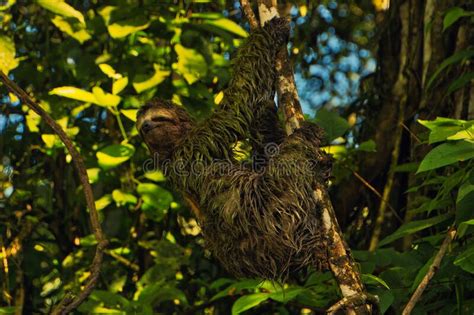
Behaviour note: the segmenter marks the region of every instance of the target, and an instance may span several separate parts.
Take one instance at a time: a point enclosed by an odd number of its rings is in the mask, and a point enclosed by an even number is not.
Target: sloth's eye
[[[170,118],[161,116],[157,117],[152,118],[152,121],[155,122],[174,122],[174,120]]]

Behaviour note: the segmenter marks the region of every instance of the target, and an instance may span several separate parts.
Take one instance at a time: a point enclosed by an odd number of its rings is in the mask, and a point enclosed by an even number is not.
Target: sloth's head
[[[153,99],[139,109],[137,113],[137,119],[136,126],[138,131],[152,153],[158,153],[160,159],[165,159],[171,156],[177,145],[184,136],[192,127],[194,123],[186,110],[179,106],[172,103],[171,101],[159,99]]]

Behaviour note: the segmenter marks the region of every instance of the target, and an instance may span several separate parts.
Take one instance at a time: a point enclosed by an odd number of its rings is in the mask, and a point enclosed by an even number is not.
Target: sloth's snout
[[[141,127],[142,132],[146,133],[152,129],[153,129],[154,125],[152,122],[147,120],[148,121],[144,121]]]

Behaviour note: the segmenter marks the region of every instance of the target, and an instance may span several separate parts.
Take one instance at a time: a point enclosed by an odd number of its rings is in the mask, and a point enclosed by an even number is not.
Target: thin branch
[[[88,296],[94,288],[97,282],[100,272],[101,265],[103,258],[103,252],[108,243],[102,231],[99,220],[97,211],[95,205],[93,193],[89,180],[84,162],[81,156],[75,147],[71,139],[66,134],[59,124],[38,104],[21,88],[7,77],[1,70],[0,72],[0,79],[9,91],[17,96],[21,101],[44,119],[44,120],[53,130],[59,137],[64,144],[72,158],[75,167],[78,173],[83,189],[87,206],[89,210],[89,218],[93,233],[98,243],[93,261],[91,265],[91,273],[83,289],[78,295],[74,297],[70,294],[66,294],[62,301],[56,306],[52,313],[55,314],[65,314],[70,312],[82,303]]]
[[[445,254],[449,246],[455,237],[457,232],[454,224],[448,231],[446,236],[428,271],[420,283],[402,312],[402,315],[409,315],[421,297],[421,296],[438,269]]]
[[[390,204],[388,201],[383,199],[383,197],[376,189],[375,187],[374,187],[367,181],[358,173],[356,171],[352,171],[353,175],[360,181],[370,190],[377,196],[379,197],[381,201],[383,200],[387,203],[387,205],[397,219],[400,223],[404,223],[402,219],[396,211]]]
[[[402,123],[402,126],[410,135],[411,136],[416,140],[419,144],[423,142],[409,129],[409,127],[404,123]]]
[[[240,0],[240,3],[243,11],[250,25],[251,30],[257,29],[259,27],[258,22],[254,13],[248,0]]]

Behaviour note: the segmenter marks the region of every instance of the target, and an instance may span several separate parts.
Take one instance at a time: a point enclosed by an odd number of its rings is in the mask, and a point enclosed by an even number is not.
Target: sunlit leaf
[[[119,96],[104,92],[100,87],[96,86],[91,89],[96,100],[95,104],[106,107],[112,106],[116,106],[120,103],[121,99]]]
[[[81,12],[78,11],[64,1],[58,0],[38,0],[37,3],[44,8],[56,14],[66,17],[73,17],[80,21],[81,23],[85,24],[84,16],[83,16]]]
[[[112,201],[112,196],[109,194],[105,194],[107,195],[103,195],[102,197],[95,201],[95,204],[96,208],[98,211],[103,209],[109,205]]]
[[[137,111],[139,110],[135,109],[121,109],[120,112],[126,117],[134,122],[136,122]]]
[[[347,149],[345,145],[333,145],[329,146],[325,146],[320,148],[327,153],[332,155],[333,157],[337,159],[343,156],[347,151]]]
[[[112,94],[116,95],[120,93],[128,84],[128,77],[123,77],[121,78],[120,78],[113,83],[112,90]]]
[[[73,99],[78,100],[83,102],[96,103],[98,103],[93,93],[74,87],[70,86],[61,86],[63,87],[59,87],[55,88],[48,93],[51,95],[56,95]]]
[[[222,91],[220,92],[216,95],[214,99],[214,103],[217,105],[221,103],[220,102],[223,100],[224,94],[224,92]]]
[[[205,20],[204,23],[210,25],[217,27],[226,31],[242,37],[247,37],[248,33],[241,27],[238,24],[231,20],[226,18],[222,18],[218,19],[213,19]]]
[[[38,126],[41,120],[41,116],[40,116],[33,111],[34,110],[29,110],[27,115],[26,116],[26,123],[29,131],[32,132],[39,132],[39,130]]]
[[[116,189],[112,192],[112,197],[115,202],[116,202],[117,206],[123,206],[127,204],[131,204],[133,205],[137,203],[137,198],[132,194],[123,192],[122,190]]]
[[[161,171],[157,170],[150,172],[146,172],[145,175],[146,178],[156,182],[161,182],[165,181],[165,179],[164,175]]]
[[[178,56],[178,62],[176,66],[178,71],[182,74],[185,80],[190,84],[192,84],[198,80],[206,75],[207,71],[207,65],[205,60],[203,56],[193,49],[187,48],[179,44],[175,46],[175,50]]]
[[[51,148],[55,147],[60,146],[62,142],[60,140],[58,136],[54,134],[43,134],[42,133],[41,138],[46,145],[47,148]]]
[[[154,70],[154,74],[150,76],[146,76],[140,75],[135,78],[133,82],[133,86],[137,92],[138,93],[140,93],[157,85],[161,83],[169,76],[171,72],[167,70],[162,70],[160,66],[157,64],[153,64]]]
[[[146,18],[142,16],[138,16],[140,17],[136,17],[116,22],[107,26],[110,35],[114,38],[122,38],[139,31],[148,28],[150,24]]]
[[[105,63],[102,63],[98,65],[102,72],[108,76],[110,78],[119,79],[123,76],[121,74],[117,73],[116,72],[113,68],[113,67]],[[114,94],[116,94],[115,92]]]
[[[89,178],[89,183],[93,184],[94,183],[98,182],[99,178],[100,168],[90,168],[86,170]]]
[[[132,145],[128,144],[115,144],[106,147],[96,153],[99,165],[104,169],[109,169],[117,166],[123,163],[132,157],[136,149]]]
[[[445,214],[443,215],[435,216],[435,217],[423,220],[412,221],[401,226],[392,234],[380,241],[379,246],[383,246],[392,242],[407,235],[413,234],[417,232],[425,229],[435,225],[444,221],[452,216],[449,214]]]
[[[19,60],[15,58],[15,46],[13,41],[9,38],[5,36],[0,36],[0,70],[6,74],[8,74],[10,70],[15,69],[19,64]]]
[[[0,11],[4,11],[8,9],[16,3],[16,0],[5,0],[1,2],[0,3]],[[1,315],[1,310],[0,313]]]
[[[83,43],[91,38],[91,36],[86,29],[84,24],[81,24],[77,19],[64,17],[58,15],[51,20],[53,24],[57,27],[63,32],[75,39],[82,44]]]
[[[417,172],[418,173],[438,168],[455,163],[461,161],[465,161],[469,159],[474,158],[474,143],[466,141],[456,141],[454,142],[450,142],[444,143],[436,147],[429,152],[424,158],[421,162]]]

